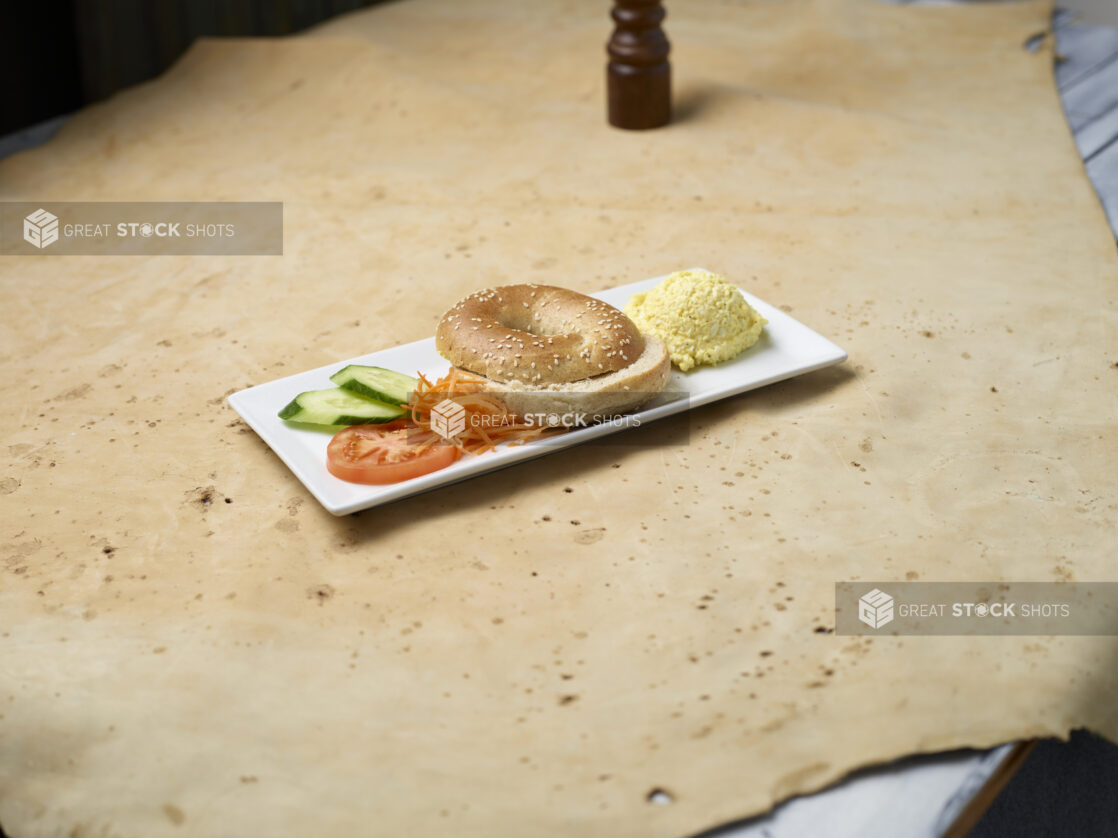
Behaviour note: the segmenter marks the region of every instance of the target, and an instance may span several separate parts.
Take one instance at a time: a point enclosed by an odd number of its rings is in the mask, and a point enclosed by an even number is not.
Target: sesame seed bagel
[[[601,301],[567,289],[547,285],[521,284],[488,289],[469,295],[445,313],[436,330],[436,349],[454,365],[500,382],[521,382],[537,386],[569,383],[622,370],[642,356],[645,340],[633,322],[619,310]]]
[[[511,412],[520,416],[548,414],[563,418],[579,414],[588,422],[609,419],[635,409],[653,399],[665,389],[670,376],[671,362],[666,346],[658,337],[645,336],[643,353],[625,369],[571,383],[536,386],[517,381],[492,383],[485,389],[501,398]]]

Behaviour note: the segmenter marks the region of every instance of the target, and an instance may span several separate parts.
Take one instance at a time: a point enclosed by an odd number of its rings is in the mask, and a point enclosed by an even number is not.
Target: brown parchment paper
[[[602,47],[609,30],[601,2],[407,0],[336,21],[296,40],[201,41],[165,76],[79,114],[47,146],[0,163],[2,200],[283,200],[286,244],[283,257],[5,258],[0,264],[5,464],[0,482],[0,821],[11,836],[679,836],[765,809],[786,796],[819,788],[860,766],[907,754],[1092,729],[1118,739],[1118,647],[1112,638],[844,638],[831,635],[834,581],[857,579],[1114,579],[1118,259],[1058,108],[1050,42],[1033,55],[1021,45],[1048,25],[1049,3],[906,9],[862,1],[670,3],[678,121],[651,134],[613,131],[604,124]],[[431,334],[438,315],[462,294],[493,283],[533,280],[589,291],[697,264],[716,269],[845,346],[850,362],[631,432],[624,445],[585,447],[345,519],[330,517],[222,400],[232,390]],[[653,788],[670,793],[671,805],[648,804]]]

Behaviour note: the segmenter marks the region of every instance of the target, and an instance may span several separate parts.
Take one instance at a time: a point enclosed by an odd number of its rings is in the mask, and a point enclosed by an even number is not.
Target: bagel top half
[[[436,330],[436,350],[454,365],[500,382],[519,382],[541,386],[570,383],[623,370],[636,361],[644,352],[644,339],[633,322],[614,306],[568,289],[547,285],[517,284],[482,290],[463,299],[445,313]]]

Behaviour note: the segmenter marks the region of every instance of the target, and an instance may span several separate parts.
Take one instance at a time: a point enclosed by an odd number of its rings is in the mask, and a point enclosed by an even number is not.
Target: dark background
[[[0,24],[0,136],[74,110],[107,97],[119,89],[153,78],[169,66],[200,36],[280,36],[293,33],[342,13],[372,5],[385,0],[19,0],[2,4]]]
[[[1030,838],[1037,835],[1046,838],[1118,838],[1118,746],[1085,731],[1073,731],[1069,743],[1042,739],[969,834],[968,838]]]

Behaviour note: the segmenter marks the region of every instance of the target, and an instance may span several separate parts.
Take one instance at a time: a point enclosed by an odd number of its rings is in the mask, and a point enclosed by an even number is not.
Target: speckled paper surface
[[[1048,50],[1025,52],[1022,42],[1047,25],[1048,3],[903,9],[870,2],[678,3],[670,9],[678,120],[670,129],[635,135],[606,128],[603,95],[606,18],[600,2],[407,0],[339,20],[296,40],[201,42],[164,77],[78,115],[45,148],[0,162],[0,200],[283,200],[283,257],[6,257],[0,264],[5,458],[0,493],[0,822],[12,837],[69,836],[681,836],[755,812],[868,764],[915,752],[994,743],[1085,726],[1118,739],[1118,645],[1112,638],[837,638],[831,634],[834,581],[850,579],[1114,579],[1118,258],[1059,111]],[[444,308],[476,287],[530,279],[590,291],[696,264],[717,270],[848,348],[850,362],[639,430],[642,445],[588,446],[343,520],[327,515],[222,401],[231,390],[429,335]],[[667,790],[671,805],[648,804],[652,789]]]

